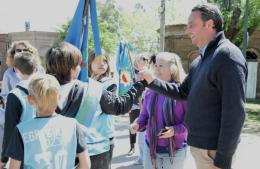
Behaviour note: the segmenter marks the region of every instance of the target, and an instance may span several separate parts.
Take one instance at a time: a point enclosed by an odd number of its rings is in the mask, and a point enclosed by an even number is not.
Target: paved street
[[[132,164],[137,158],[137,152],[135,155],[131,156],[130,157],[126,155],[130,148],[129,133],[129,129],[128,131],[129,125],[129,119],[128,115],[123,115],[125,116],[116,117],[116,129],[115,146],[112,164],[112,169],[140,169],[143,167],[139,165],[132,165]]]
[[[130,147],[129,142],[129,133],[128,129],[129,125],[129,119],[128,115],[123,115],[125,116],[116,117],[116,129],[115,146],[112,164],[112,169],[142,169],[142,166],[138,165],[133,165],[133,162],[137,159],[137,155],[138,151],[134,156],[129,157],[125,155],[128,151]],[[242,134],[242,138],[238,148],[237,155],[237,159],[235,160],[235,164],[234,169],[259,169],[259,157],[260,141],[260,137],[250,134]],[[185,169],[195,169],[194,162],[189,153],[188,156],[186,164]]]

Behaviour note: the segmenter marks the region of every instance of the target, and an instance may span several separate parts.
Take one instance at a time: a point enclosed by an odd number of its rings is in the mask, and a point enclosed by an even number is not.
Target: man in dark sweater
[[[188,99],[188,110],[186,114],[185,121],[189,131],[188,138],[188,143],[191,147],[191,152],[195,160],[198,169],[230,169],[232,165],[232,158],[236,150],[245,117],[244,105],[245,99],[245,89],[247,74],[247,70],[246,61],[239,48],[226,39],[223,32],[223,21],[222,16],[218,8],[211,5],[206,4],[202,5],[198,5],[193,8],[189,18],[186,33],[191,37],[192,43],[199,47],[201,55],[193,61],[188,75],[183,83],[179,86],[156,79],[146,70],[140,72],[141,76],[147,81],[149,88],[167,96],[177,99]]]

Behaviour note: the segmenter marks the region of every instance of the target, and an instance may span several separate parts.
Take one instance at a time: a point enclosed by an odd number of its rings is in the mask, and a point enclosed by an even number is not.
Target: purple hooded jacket
[[[173,118],[175,123],[173,124],[174,132],[173,140],[177,149],[183,148],[184,143],[187,139],[187,133],[188,133],[187,129],[184,124],[184,117],[186,110],[186,101],[184,101],[176,100],[175,105],[173,108],[174,112]],[[144,99],[142,110],[139,116],[136,121],[139,126],[139,131],[142,131],[145,127],[146,129],[146,137],[145,135],[146,141],[150,144],[149,134],[151,131],[151,125],[150,127],[148,120],[149,122],[150,112],[151,98],[154,92],[155,91],[153,91],[149,89],[146,93]],[[166,127],[165,126],[163,116],[163,104],[166,97],[162,95],[158,94],[157,101],[154,106],[155,106],[155,111],[157,114],[157,118],[156,122],[158,127],[158,131]],[[158,136],[157,145],[165,147],[169,145],[169,143],[168,139],[159,139],[159,137]]]

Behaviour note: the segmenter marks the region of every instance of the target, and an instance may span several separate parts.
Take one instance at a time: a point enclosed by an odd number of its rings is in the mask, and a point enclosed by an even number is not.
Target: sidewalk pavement
[[[121,116],[117,116],[115,122],[116,120],[116,124],[115,129],[116,129],[115,138],[115,146],[113,156],[112,164],[111,168],[114,169],[142,169],[142,166],[140,165],[132,165],[137,159],[137,154],[140,152],[137,152],[138,149],[136,145],[136,153],[132,156],[127,156],[127,152],[128,152],[130,148],[129,131],[129,126],[130,122],[129,121],[129,117],[127,113],[127,115]]]
[[[115,146],[112,163],[112,169],[140,169],[144,168],[140,165],[133,165],[133,164],[137,159],[138,149],[136,146],[136,150],[137,152],[132,156],[128,156],[126,155],[130,148],[129,137],[129,116],[127,115],[123,115],[125,116],[120,116],[116,117],[116,124],[115,129],[116,127],[115,140]],[[257,136],[252,134],[242,134],[241,141],[239,145],[237,150],[235,163],[234,168],[235,169],[259,169],[259,158],[257,153],[259,153],[260,145],[260,137]],[[185,167],[185,169],[196,169],[194,161],[189,152],[187,155],[187,159]]]

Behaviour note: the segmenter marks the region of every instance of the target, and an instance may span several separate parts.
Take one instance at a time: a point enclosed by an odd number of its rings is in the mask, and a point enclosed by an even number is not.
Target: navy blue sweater
[[[209,43],[203,56],[198,57],[192,64],[188,75],[182,84],[178,86],[174,84],[161,81],[156,79],[147,87],[160,93],[175,99],[188,99],[188,110],[186,114],[185,121],[189,132],[188,137],[188,144],[195,147],[206,149],[217,150],[216,157],[214,163],[217,166],[221,168],[227,169],[231,168],[232,157],[235,152],[245,117],[244,105],[245,99],[245,90],[247,74],[247,70],[246,61],[239,48],[226,39],[223,32]]]

